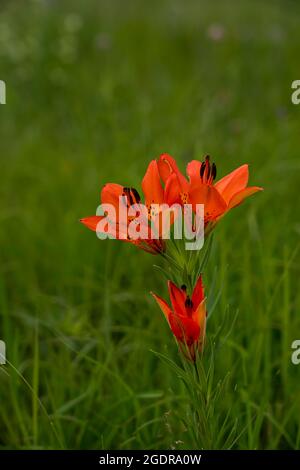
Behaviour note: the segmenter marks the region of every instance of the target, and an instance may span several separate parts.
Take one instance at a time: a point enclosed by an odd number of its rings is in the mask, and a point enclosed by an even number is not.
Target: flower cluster
[[[101,191],[101,206],[111,205],[115,210],[113,218],[108,219],[106,214],[93,216],[81,219],[82,223],[94,232],[105,219],[105,232],[112,237],[128,242],[149,253],[155,255],[160,254],[164,256],[167,250],[167,245],[163,227],[160,222],[164,212],[175,205],[183,210],[186,205],[190,205],[193,213],[197,213],[197,204],[204,207],[203,219],[205,237],[209,234],[221,218],[229,211],[243,202],[246,198],[263,189],[256,186],[248,186],[249,172],[247,164],[242,165],[215,183],[217,171],[215,163],[211,162],[207,155],[203,162],[195,160],[188,163],[186,171],[187,177],[180,172],[174,158],[167,154],[163,154],[156,160],[152,160],[149,165],[142,181],[142,188],[146,210],[139,219],[139,229],[147,233],[146,237],[136,238],[130,237],[127,229],[129,224],[137,222],[137,217],[129,210],[134,207],[138,208],[142,206],[141,198],[138,191],[134,188],[113,183],[106,184]],[[180,289],[172,281],[168,282],[171,307],[158,295],[152,294],[163,312],[183,354],[190,360],[195,361],[197,351],[202,351],[205,337],[206,313],[204,290],[202,280],[202,273],[193,285],[188,288],[183,284]],[[124,220],[122,204],[127,211]],[[153,233],[153,223],[157,230],[154,237]],[[172,221],[176,219],[175,211]]]

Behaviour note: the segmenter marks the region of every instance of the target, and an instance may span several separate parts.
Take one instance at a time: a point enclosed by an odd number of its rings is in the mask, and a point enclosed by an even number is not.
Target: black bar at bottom
[[[0,465],[4,470],[4,465],[18,465],[16,466],[30,465],[30,469],[40,468],[46,465],[51,468],[51,466],[63,465],[70,466],[74,468],[93,468],[110,467],[125,468],[133,469],[142,467],[163,465],[165,466],[184,465],[182,466],[191,465],[194,467],[210,468],[216,465],[222,465],[222,467],[227,464],[234,468],[242,468],[245,464],[254,465],[271,465],[276,463],[280,465],[291,464],[300,462],[300,455],[299,451],[186,451],[126,451],[68,450],[63,451],[49,450],[44,451],[38,450],[34,451],[0,450]]]
[[[253,465],[260,467],[275,464],[279,465],[292,464],[299,464],[300,460],[300,453],[296,451],[193,451],[153,451],[126,451],[68,450],[64,451],[50,450],[45,451],[37,450],[36,451],[0,450],[0,462],[1,468],[8,468],[3,465],[16,465],[20,468],[24,465],[30,465],[30,469],[37,468],[41,468],[44,464],[51,468],[57,465],[76,468],[99,468],[107,467],[125,469],[133,469],[150,466],[156,466],[160,465],[167,466],[181,465],[185,466],[190,465],[194,467],[211,468],[216,465],[221,466],[227,465],[238,468],[246,464]]]

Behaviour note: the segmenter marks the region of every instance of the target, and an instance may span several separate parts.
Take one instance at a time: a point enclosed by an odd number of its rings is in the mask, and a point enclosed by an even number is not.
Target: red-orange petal
[[[201,182],[200,174],[200,170],[202,162],[201,162],[197,160],[192,160],[192,161],[188,163],[186,172],[189,177],[190,183],[192,185],[200,184]]]
[[[215,187],[204,184],[199,184],[194,186],[190,188],[189,197],[190,201],[193,205],[193,210],[197,209],[196,208],[196,204],[204,204],[204,217],[205,223],[209,221],[214,220],[223,214],[227,210],[227,205],[224,200]]]
[[[196,310],[201,302],[203,301],[204,297],[204,289],[202,279],[202,275],[200,275],[197,281],[193,291],[192,296],[193,309],[195,309]]]
[[[115,239],[129,243],[146,252],[153,255],[156,255],[164,251],[164,245],[161,240],[141,239],[131,239],[127,237],[127,231],[126,233],[118,223],[116,229],[117,235],[114,237],[113,229],[109,224],[107,233],[111,234]]]
[[[186,189],[187,181],[183,174],[180,171],[177,166],[177,164],[174,158],[167,154],[163,154],[159,157],[158,164],[158,168],[160,176],[164,183],[166,183],[168,177],[173,173],[177,175],[179,183],[183,191],[184,190]]]
[[[233,171],[224,177],[215,184],[215,187],[222,196],[226,203],[228,204],[231,198],[238,192],[246,188],[247,184],[248,184],[249,174],[248,164],[244,164]]]
[[[161,155],[160,156],[157,163],[158,163],[158,168],[160,176],[163,182],[165,183],[167,179],[171,174],[175,172],[175,173],[179,172],[175,159],[168,154],[166,153]]]
[[[119,202],[119,197],[122,196],[123,190],[123,186],[113,183],[108,183],[103,186],[101,193],[101,203],[104,204],[112,204],[115,208],[117,210],[117,214],[118,214]]]
[[[124,230],[120,225],[119,223],[111,222],[108,220],[106,216],[93,216],[85,218],[84,218],[79,221],[84,224],[86,226],[91,230],[96,232],[100,230],[99,229],[98,223],[105,219],[105,228],[104,232],[114,238],[124,240],[126,241],[127,234]],[[123,236],[120,234],[123,233]]]
[[[145,198],[145,203],[148,208],[151,204],[162,204],[164,200],[164,191],[160,181],[160,178],[157,161],[153,159],[148,166],[147,170],[142,181],[142,187]]]
[[[164,299],[152,292],[151,293],[151,294],[154,298],[161,309],[167,320],[168,321],[169,321],[169,317],[172,312],[172,311],[170,307]]]
[[[175,285],[172,281],[168,281],[168,286],[170,298],[173,309],[176,314],[185,316],[186,314],[187,316],[185,304],[186,297],[186,293]]]
[[[172,331],[177,340],[190,346],[198,341],[200,334],[200,328],[198,324],[191,318],[184,316],[176,315],[172,313],[169,316],[169,323]]]
[[[176,173],[172,173],[167,179],[166,181],[165,188],[165,202],[170,206],[176,203],[177,204],[181,204],[182,202],[181,195],[182,191],[181,186]]]
[[[204,345],[205,334],[206,330],[206,319],[207,315],[206,308],[206,299],[203,299],[201,303],[198,306],[197,310],[194,312],[192,317],[195,322],[199,325],[200,332],[198,340],[199,342],[198,346],[200,351],[201,351]]]
[[[255,187],[248,187],[240,191],[233,196],[230,200],[228,206],[228,210],[233,208],[242,203],[244,199],[259,191],[262,191],[263,189],[264,188],[253,186]]]
[[[88,217],[80,219],[81,224],[82,223],[91,230],[96,232],[98,223],[105,217],[101,216],[91,216],[89,217]]]

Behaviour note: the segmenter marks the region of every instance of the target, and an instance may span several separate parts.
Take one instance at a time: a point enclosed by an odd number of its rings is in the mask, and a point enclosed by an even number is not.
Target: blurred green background
[[[7,104],[0,107],[1,162],[0,207],[0,338],[6,342],[8,364],[0,368],[0,448],[107,448],[114,449],[193,448],[193,443],[178,417],[184,409],[184,397],[177,377],[150,350],[156,350],[178,359],[176,346],[160,311],[149,294],[150,289],[166,296],[166,284],[152,266],[160,260],[121,242],[100,241],[77,220],[95,213],[102,184],[111,181],[138,188],[149,161],[165,151],[176,157],[183,172],[187,161],[209,153],[218,166],[218,178],[245,162],[250,164],[250,182],[266,189],[227,215],[217,228],[215,251],[204,280],[209,291],[215,267],[223,286],[220,300],[208,326],[208,338],[226,313],[232,320],[238,310],[238,318],[220,354],[216,355],[216,379],[230,372],[230,386],[223,398],[220,413],[228,410],[237,427],[236,449],[300,448],[300,367],[291,364],[291,342],[300,338],[299,254],[299,134],[300,108],[291,103],[291,82],[299,77],[300,6],[294,1],[181,1],[177,0],[131,1],[0,1],[0,78],[7,83]]]

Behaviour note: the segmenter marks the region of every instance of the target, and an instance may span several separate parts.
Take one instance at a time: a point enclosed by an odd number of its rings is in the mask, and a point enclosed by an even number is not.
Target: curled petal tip
[[[91,216],[89,217],[88,217],[80,219],[80,222],[86,226],[88,228],[93,231],[95,231],[97,230],[97,226],[99,222],[102,218],[101,216]]]

